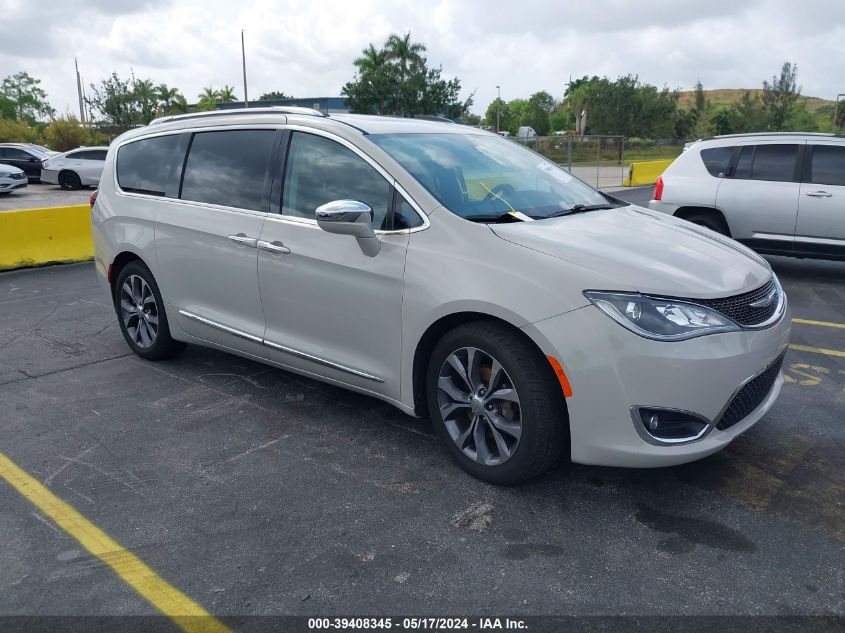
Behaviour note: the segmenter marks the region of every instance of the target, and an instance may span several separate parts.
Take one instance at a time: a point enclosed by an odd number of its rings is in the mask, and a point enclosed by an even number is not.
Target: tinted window
[[[721,178],[727,174],[730,164],[734,148],[730,147],[717,147],[715,148],[709,148],[701,150],[701,157],[704,164],[710,174]]]
[[[758,145],[755,151],[751,178],[756,180],[779,181],[793,181],[798,145],[772,145]]]
[[[35,155],[17,148],[5,148],[5,158],[11,160],[28,160]]]
[[[754,146],[744,146],[742,149],[733,173],[734,178],[746,179],[751,177],[751,169],[754,152]]]
[[[178,135],[169,135],[140,140],[124,145],[119,149],[117,159],[117,176],[120,187],[126,191],[164,196],[168,190],[168,184],[171,183],[179,166],[176,154]]]
[[[810,182],[817,184],[823,184],[845,186],[845,147],[826,145],[817,145],[813,147],[810,173]]]
[[[407,201],[402,196],[397,193],[396,205],[394,211],[393,224],[392,229],[396,230],[412,228],[422,225],[422,221],[419,215]]]
[[[82,159],[85,152],[81,151],[76,151],[78,152],[73,152],[66,155],[65,158],[70,159]]]
[[[88,150],[90,151],[81,152],[80,158],[88,160],[104,161],[106,158],[107,150]]]
[[[282,214],[314,219],[316,207],[335,200],[348,199],[364,202],[373,209],[373,226],[377,229],[386,228],[387,211],[391,201],[391,186],[373,167],[349,149],[331,140],[311,134],[295,132],[292,137],[287,161],[282,200]]]
[[[183,178],[180,197],[183,199],[251,210],[264,211],[262,202],[267,165],[271,155],[275,134],[273,130],[230,130],[195,133],[191,144]]]

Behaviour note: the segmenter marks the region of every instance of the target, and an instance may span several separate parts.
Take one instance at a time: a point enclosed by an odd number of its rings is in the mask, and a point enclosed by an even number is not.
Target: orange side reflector
[[[551,356],[547,356],[547,358],[553,368],[562,388],[565,397],[572,397],[572,389],[569,381],[563,369],[557,359]]]

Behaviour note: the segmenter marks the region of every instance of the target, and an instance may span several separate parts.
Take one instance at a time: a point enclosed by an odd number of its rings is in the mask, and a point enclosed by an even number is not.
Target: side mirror
[[[352,200],[337,200],[324,204],[316,209],[315,214],[318,225],[324,231],[335,234],[348,235],[355,237],[362,251],[366,256],[373,257],[379,253],[381,244],[376,236],[372,225],[373,213],[371,208],[363,202]]]

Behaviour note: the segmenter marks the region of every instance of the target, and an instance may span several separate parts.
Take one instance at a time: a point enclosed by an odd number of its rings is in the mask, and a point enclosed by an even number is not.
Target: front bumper
[[[24,188],[27,186],[27,178],[19,179],[4,178],[0,180],[0,193],[13,191],[14,190]]]
[[[631,414],[631,407],[655,407],[693,412],[712,422],[716,421],[740,386],[770,366],[787,347],[790,329],[790,311],[788,303],[780,320],[769,328],[709,335],[678,342],[664,342],[645,339],[620,326],[592,305],[527,326],[523,330],[539,344],[545,353],[559,359],[572,387],[572,395],[567,401],[570,423],[572,460],[579,463],[610,466],[649,467],[669,466],[696,460],[720,450],[762,418],[775,402],[784,382],[780,374],[762,403],[740,421],[724,431],[712,427],[700,438],[689,443],[665,445],[648,442],[639,433]]]
[[[58,171],[43,169],[41,171],[40,179],[42,183],[58,185]]]

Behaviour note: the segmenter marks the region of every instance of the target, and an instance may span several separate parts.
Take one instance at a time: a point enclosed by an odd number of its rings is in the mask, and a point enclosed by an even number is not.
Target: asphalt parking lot
[[[722,453],[693,464],[667,469],[635,470],[564,465],[534,482],[515,488],[496,488],[471,478],[452,463],[425,420],[411,419],[384,403],[222,353],[191,346],[175,360],[150,364],[129,353],[91,263],[0,273],[0,451],[185,594],[215,615],[276,614],[643,614],[844,615],[845,606],[845,263],[769,258],[788,294],[795,319],[782,397],[769,415]],[[96,615],[153,614],[154,608],[4,481],[0,482],[0,614]]]
[[[86,204],[93,189],[86,188],[76,191],[65,191],[56,185],[41,183],[28,183],[28,186],[5,195],[0,195],[0,211],[10,210]]]

